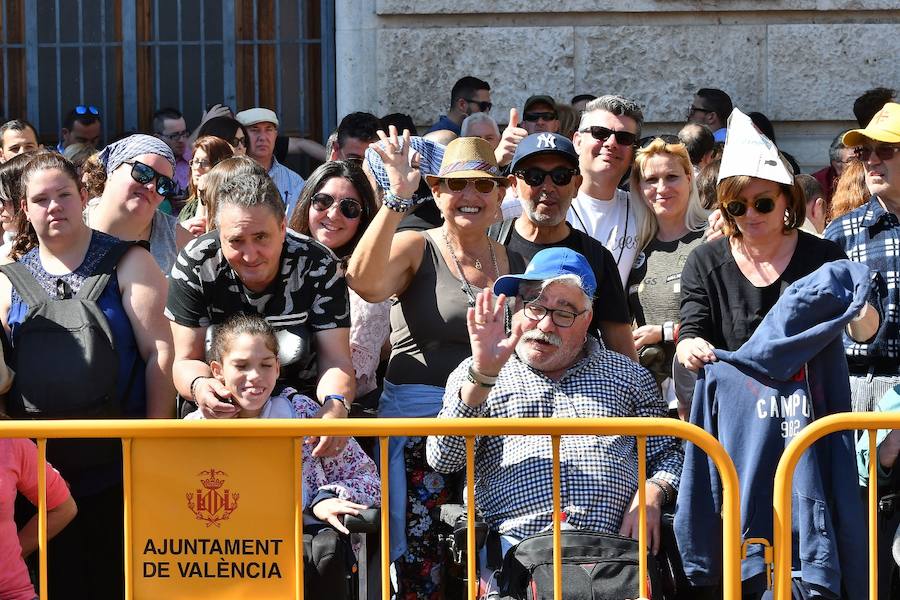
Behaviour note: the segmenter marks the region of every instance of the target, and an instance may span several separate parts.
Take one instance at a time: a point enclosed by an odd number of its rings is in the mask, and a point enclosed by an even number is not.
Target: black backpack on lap
[[[28,307],[24,320],[17,326],[12,342],[13,349],[10,365],[16,374],[7,402],[8,414],[14,418],[51,419],[74,418],[114,418],[121,415],[121,401],[117,392],[117,376],[119,360],[109,323],[97,302],[107,285],[120,259],[135,242],[122,242],[111,248],[74,296],[60,299],[52,299],[24,265],[17,262],[0,266],[0,270],[5,274]],[[130,379],[134,379],[137,363],[132,369]]]

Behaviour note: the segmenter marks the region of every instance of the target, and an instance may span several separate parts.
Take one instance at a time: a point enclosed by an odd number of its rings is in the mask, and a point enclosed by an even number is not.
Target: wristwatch
[[[326,395],[322,403],[323,407],[328,401],[333,400],[337,402],[343,406],[347,412],[348,416],[350,414],[351,406],[350,402],[343,395],[337,394],[330,394]]]

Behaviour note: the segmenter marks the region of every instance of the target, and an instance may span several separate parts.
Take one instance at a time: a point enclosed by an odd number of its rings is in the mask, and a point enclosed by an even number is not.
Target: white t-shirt
[[[567,220],[572,227],[584,232],[601,242],[611,252],[619,271],[623,286],[627,286],[627,281],[638,252],[636,236],[637,232],[634,214],[630,207],[630,193],[617,188],[612,200],[598,200],[581,192],[573,199],[571,207],[567,215]]]

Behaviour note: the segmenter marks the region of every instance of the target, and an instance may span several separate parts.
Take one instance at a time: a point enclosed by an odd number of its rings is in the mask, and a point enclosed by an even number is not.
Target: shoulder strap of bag
[[[0,270],[8,277],[12,285],[29,307],[32,307],[50,300],[45,290],[40,285],[29,270],[24,265],[19,262],[14,262],[0,266]]]
[[[110,248],[106,254],[97,266],[91,276],[85,279],[79,291],[74,297],[84,300],[97,301],[105,289],[120,260],[129,249],[134,246],[141,246],[148,248],[146,242],[123,241]]]

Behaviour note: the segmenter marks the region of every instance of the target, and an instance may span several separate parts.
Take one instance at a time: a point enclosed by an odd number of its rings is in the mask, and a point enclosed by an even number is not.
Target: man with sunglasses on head
[[[62,154],[66,147],[75,143],[87,144],[96,148],[101,146],[102,126],[100,109],[92,105],[78,105],[68,112],[64,119],[60,134],[61,140],[55,149]]]
[[[574,146],[578,154],[582,183],[566,218],[572,226],[598,240],[611,252],[618,269],[623,288],[638,254],[636,220],[630,205],[630,194],[617,186],[632,164],[643,121],[643,111],[635,101],[620,96],[605,95],[588,103],[582,115],[578,130],[573,137]]]
[[[519,254],[528,262],[543,249],[554,247],[566,247],[581,253],[590,265],[598,285],[598,291],[594,298],[590,332],[603,340],[607,347],[637,361],[626,298],[613,256],[600,242],[581,231],[573,228],[565,221],[572,199],[582,182],[578,167],[579,158],[571,141],[557,133],[536,133],[528,136],[519,144],[510,166],[510,185],[514,187],[523,211],[518,218],[508,219],[489,228],[489,235],[507,247],[510,252]]]
[[[451,89],[451,102],[447,115],[442,115],[427,132],[430,133],[435,131],[448,130],[459,136],[461,132],[461,125],[466,116],[479,112],[490,112],[492,107],[490,91],[490,86],[487,82],[472,76],[467,76],[458,80]]]
[[[874,273],[882,322],[874,338],[865,343],[858,343],[845,336],[845,348],[850,371],[851,393],[854,411],[869,411],[878,400],[895,385],[900,384],[900,264],[900,141],[900,103],[887,103],[872,119],[866,128],[848,131],[843,137],[843,142],[864,165],[866,186],[872,195],[868,203],[830,222],[823,235],[842,247],[850,259],[867,264]]]
[[[266,170],[280,192],[281,198],[285,205],[286,215],[290,217],[305,182],[301,176],[279,162],[274,155],[276,140],[278,133],[279,121],[274,111],[266,108],[256,107],[239,112],[235,117],[247,130],[250,139],[247,148],[247,155],[254,159]]]
[[[190,136],[190,132],[187,128],[183,114],[175,108],[168,107],[157,110],[153,115],[152,119],[153,135],[168,145],[176,158],[175,170],[173,179],[177,182],[179,188],[175,193],[175,198],[184,198],[187,190],[191,175],[190,164],[191,152],[187,142]]]
[[[480,292],[474,308],[470,308],[466,319],[473,356],[464,360],[449,376],[438,418],[549,418],[664,417],[668,411],[650,374],[638,364],[608,350],[588,333],[593,316],[592,299],[598,291],[594,273],[584,256],[567,248],[549,248],[537,253],[523,274],[501,276],[492,289]],[[502,551],[525,538],[549,529],[552,522],[552,451],[549,436],[488,436],[475,439],[475,500],[486,522],[500,534]],[[561,504],[570,528],[638,537],[638,460],[634,438],[623,436],[563,436],[561,444]],[[674,501],[684,459],[681,445],[674,437],[660,436],[647,438],[646,489],[648,539],[655,554],[660,546],[660,508]],[[454,473],[466,467],[466,438],[455,436],[428,436],[427,461],[437,472]],[[494,294],[515,300],[511,334],[506,333],[503,304]]]
[[[704,124],[712,130],[716,142],[725,142],[728,118],[733,110],[733,103],[729,95],[720,89],[712,88],[701,88],[697,92],[688,111],[686,122]]]

